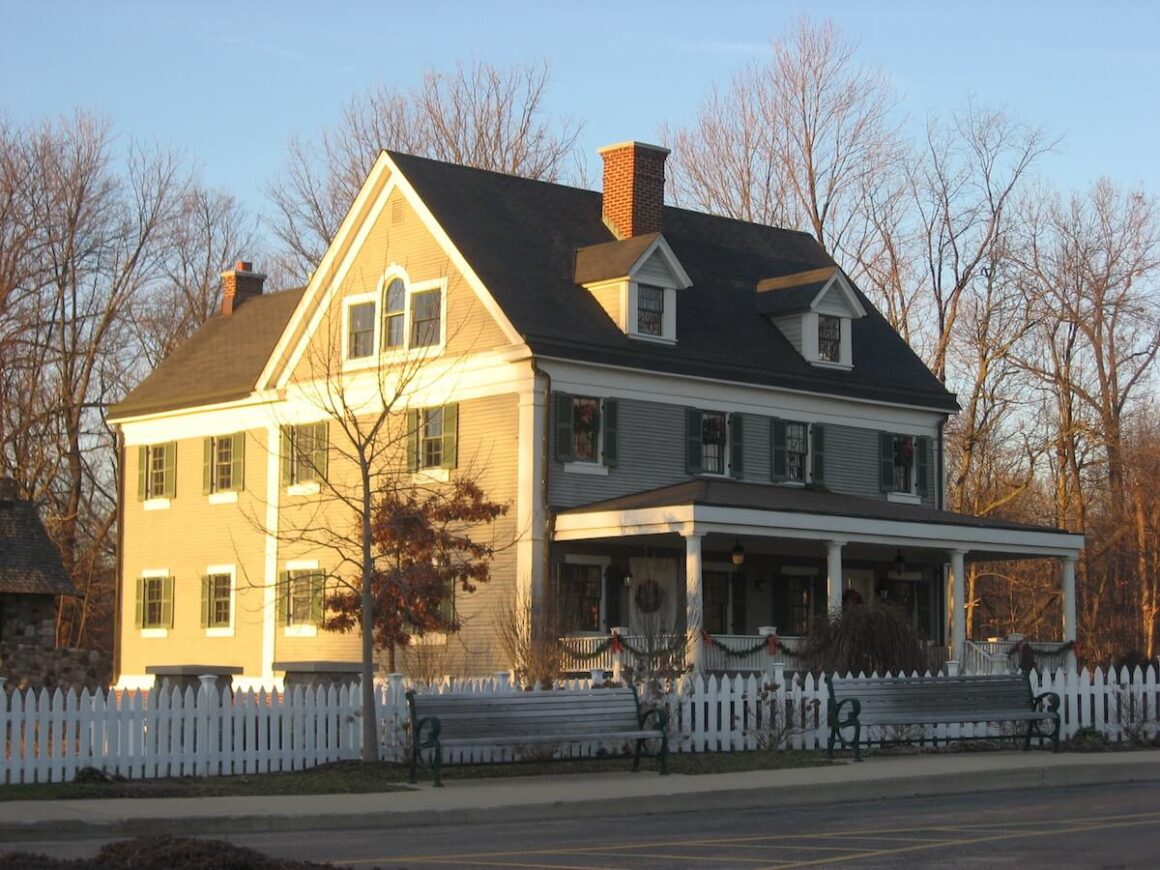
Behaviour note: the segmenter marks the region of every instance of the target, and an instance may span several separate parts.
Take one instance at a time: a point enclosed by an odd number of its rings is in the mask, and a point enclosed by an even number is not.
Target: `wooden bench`
[[[1023,675],[1000,676],[938,676],[879,678],[827,677],[829,692],[828,706],[830,727],[828,755],[833,757],[835,743],[840,742],[843,748],[853,747],[856,760],[861,760],[862,727],[889,725],[901,726],[988,722],[1026,722],[1024,749],[1029,749],[1032,736],[1051,737],[1054,752],[1059,750],[1060,698],[1055,692],[1047,692],[1033,696],[1028,679]],[[841,732],[853,728],[853,738],[849,741]],[[1046,734],[1042,726],[1045,722],[1054,724]]]
[[[410,782],[416,782],[416,770],[422,750],[433,749],[431,765],[436,786],[442,786],[441,772],[444,748],[584,743],[605,740],[635,740],[633,771],[638,770],[641,756],[658,758],[660,773],[667,773],[667,711],[663,707],[642,711],[634,687],[619,688],[521,692],[506,694],[450,693],[446,694],[406,693],[410,715],[412,744]],[[645,740],[660,740],[659,750],[651,753],[645,748]]]

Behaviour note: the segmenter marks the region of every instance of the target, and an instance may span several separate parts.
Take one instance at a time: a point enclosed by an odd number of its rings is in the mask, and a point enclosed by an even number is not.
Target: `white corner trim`
[[[151,498],[143,501],[143,510],[148,511],[168,510],[171,506],[171,500],[168,498]]]
[[[320,484],[316,482],[309,482],[311,483],[292,484],[286,487],[287,496],[306,496],[320,493]]]
[[[238,501],[238,490],[209,493],[208,497],[208,503],[212,505],[231,504],[236,504]]]
[[[602,464],[591,462],[576,461],[564,463],[563,470],[567,473],[600,476],[607,476],[609,473],[609,468]]]

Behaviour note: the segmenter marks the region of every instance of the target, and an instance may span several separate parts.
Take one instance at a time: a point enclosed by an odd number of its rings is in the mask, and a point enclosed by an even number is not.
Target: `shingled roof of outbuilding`
[[[14,484],[9,480],[0,480],[0,593],[64,595],[79,595],[78,591],[65,569],[58,550],[49,537],[32,502],[13,498]]]
[[[121,401],[109,409],[110,420],[162,411],[229,401],[244,398],[252,392],[263,369],[302,295],[304,287],[251,298],[228,316],[217,315],[209,320],[159,364],[157,368]]]
[[[759,296],[770,298],[776,294],[756,292],[760,281],[836,266],[811,235],[666,206],[663,236],[693,282],[678,295],[677,344],[672,346],[630,339],[610,319],[593,296],[576,282],[577,251],[616,241],[602,221],[600,193],[395,153],[388,154],[536,355],[758,385],[955,411],[956,400],[857,289],[868,315],[852,322],[853,370],[811,366],[759,309]]]

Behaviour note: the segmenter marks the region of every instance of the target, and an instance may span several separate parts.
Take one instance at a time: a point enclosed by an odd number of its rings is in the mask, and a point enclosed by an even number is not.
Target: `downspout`
[[[947,418],[945,414],[938,422],[937,427],[936,450],[936,471],[938,485],[936,491],[936,509],[945,511],[945,488],[944,431]],[[943,616],[938,627],[942,636],[941,640],[944,647],[948,645],[949,639],[947,635],[948,626],[947,609],[948,605],[946,592],[947,588],[946,564],[940,562],[938,566],[938,594],[941,604],[937,612],[941,612]],[[956,578],[956,582],[962,582],[962,578]]]
[[[555,516],[549,501],[550,466],[551,458],[550,448],[551,434],[551,375],[539,367],[534,356],[529,359],[537,389],[542,376],[545,383],[545,420],[544,435],[541,446],[541,491],[540,495],[545,517],[543,556],[543,587],[546,592],[551,581],[551,544],[554,537]]]

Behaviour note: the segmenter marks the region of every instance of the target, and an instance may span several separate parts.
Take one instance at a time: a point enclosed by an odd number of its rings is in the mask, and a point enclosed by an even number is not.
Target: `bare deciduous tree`
[[[559,180],[571,163],[581,124],[567,118],[548,118],[544,103],[550,74],[546,62],[504,68],[479,61],[457,65],[451,73],[428,70],[419,84],[409,90],[380,87],[351,100],[335,130],[324,132],[315,143],[298,138],[292,140],[283,177],[267,188],[275,209],[273,228],[297,274],[306,275],[317,265],[381,149],[390,149],[545,181]]]

